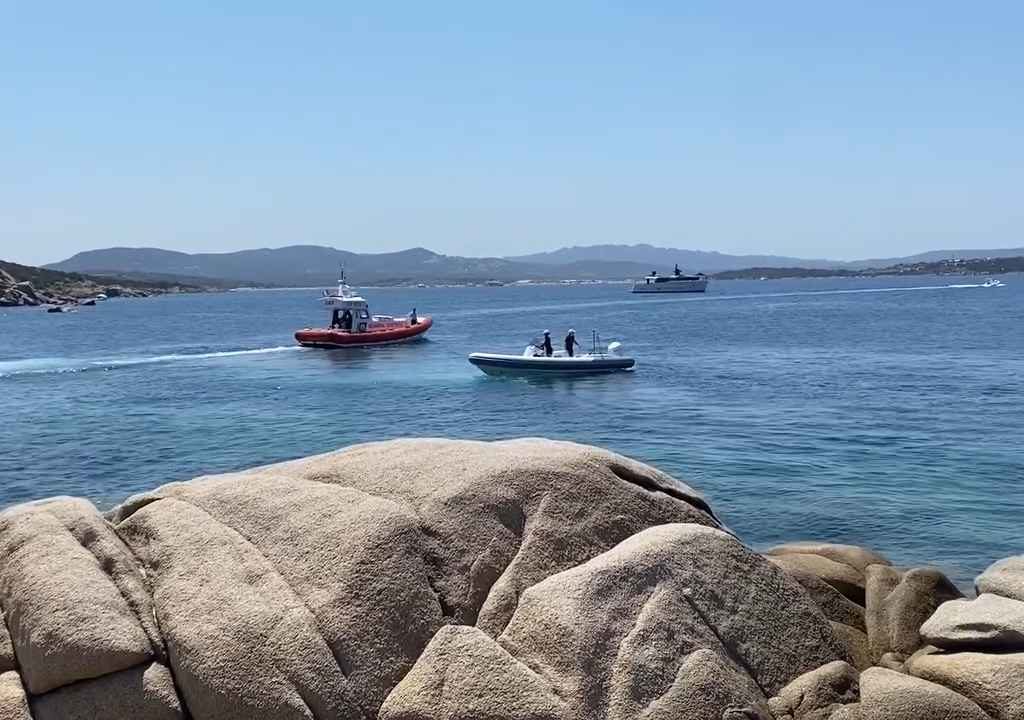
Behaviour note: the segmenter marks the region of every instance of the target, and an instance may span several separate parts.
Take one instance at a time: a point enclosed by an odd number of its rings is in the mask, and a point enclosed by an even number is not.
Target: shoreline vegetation
[[[147,297],[155,295],[205,292],[232,289],[239,284],[204,278],[181,278],[142,274],[124,275],[102,275],[57,271],[39,267],[27,266],[0,260],[0,307],[69,306],[79,304],[91,304],[101,295],[108,298],[119,297]]]
[[[135,279],[98,276],[76,273],[68,273],[41,268],[0,261],[0,306],[7,307],[50,305],[54,306],[71,305],[95,302],[99,296],[112,297],[147,297],[154,294],[189,292],[202,292],[205,288],[171,281],[149,282]]]
[[[149,272],[125,272],[97,274],[61,271],[0,261],[0,307],[90,304],[101,294],[107,297],[146,297],[154,295],[213,292],[236,290],[270,290],[305,289],[297,286]],[[855,270],[845,268],[757,267],[712,273],[708,276],[714,280],[830,278],[903,277],[921,275],[956,276],[985,276],[1024,272],[1024,256],[992,258],[952,259],[929,262],[903,263],[884,267]],[[360,285],[364,287],[488,287],[566,284],[620,284],[634,281],[626,278],[557,278],[557,266],[553,266],[548,275],[514,281],[500,281],[490,278],[437,279],[428,275],[377,279]]]
[[[686,718],[696,720],[1020,720],[1024,707],[1024,555],[999,560],[978,576],[971,599],[934,567],[900,568],[871,548],[806,539],[756,551],[724,526],[700,491],[639,461],[592,446],[535,438],[491,442],[411,438],[352,446],[336,452],[153,488],[101,514],[89,500],[64,496],[11,507],[0,513],[0,600],[7,623],[0,623],[0,717],[18,720],[99,717],[145,720],[251,720],[319,717],[391,720],[554,720]]]

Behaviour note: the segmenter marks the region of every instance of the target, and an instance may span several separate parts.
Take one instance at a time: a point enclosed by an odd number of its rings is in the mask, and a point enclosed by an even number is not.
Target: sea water
[[[539,435],[600,445],[654,464],[704,493],[723,522],[757,548],[786,540],[813,539],[869,545],[901,564],[935,564],[963,584],[994,559],[1024,551],[1024,276],[1005,276],[1005,287],[987,288],[971,279],[936,277],[713,282],[706,295],[635,296],[623,285],[365,289],[373,312],[432,314],[436,323],[427,340],[400,346],[329,351],[297,348],[293,330],[326,322],[314,290],[252,291],[111,301],[57,316],[36,308],[0,310],[0,506],[57,494],[82,494],[104,507],[157,484],[323,452],[355,443],[409,435],[489,439]],[[518,352],[545,328],[558,342],[571,326],[586,347],[595,327],[638,359],[636,371],[613,377],[531,380],[486,377],[465,361],[469,351]]]

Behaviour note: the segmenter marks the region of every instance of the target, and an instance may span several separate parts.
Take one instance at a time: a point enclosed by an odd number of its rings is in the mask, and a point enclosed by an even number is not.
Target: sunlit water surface
[[[110,301],[72,314],[49,315],[36,308],[0,311],[0,391],[4,412],[0,441],[0,506],[55,494],[84,494],[104,506],[159,483],[322,452],[353,443],[403,436],[498,438],[535,435],[598,444],[652,463],[703,491],[725,523],[755,547],[802,537],[866,544],[905,564],[936,563],[963,584],[995,558],[1024,551],[1020,531],[1024,507],[1024,277],[1007,275],[1004,288],[983,288],[970,279],[939,278],[717,282],[705,296],[631,296],[625,286],[366,289],[374,312],[433,314],[437,322],[427,340],[408,345],[345,351],[305,350],[293,345],[292,331],[325,320],[312,290],[262,291]],[[559,336],[571,325],[586,342],[593,327],[620,341],[639,359],[635,373],[586,379],[532,381],[486,377],[465,361],[468,351],[518,352],[544,327]]]

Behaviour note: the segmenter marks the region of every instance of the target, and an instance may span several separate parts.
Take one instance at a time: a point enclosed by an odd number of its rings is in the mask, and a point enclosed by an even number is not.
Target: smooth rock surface
[[[787,543],[770,548],[765,554],[772,555],[801,554],[818,555],[854,568],[862,573],[872,564],[891,565],[890,561],[882,555],[870,549],[858,546],[842,544],[803,541]]]
[[[122,545],[88,502],[68,499],[17,506],[0,513],[0,595],[23,682],[30,693],[39,694],[67,684],[128,668],[148,660],[155,653],[147,633],[119,585],[126,587],[141,580],[130,556],[103,554],[108,547]],[[88,537],[88,547],[82,544],[81,537]],[[132,576],[114,580],[117,574]]]
[[[990,720],[984,711],[974,702],[943,686],[884,668],[870,668],[860,675],[861,702],[859,707],[863,720]]]
[[[0,674],[16,668],[16,661],[12,642],[3,615],[2,608],[0,608]]]
[[[950,650],[962,650],[979,649],[1013,651],[1024,651],[1024,602],[985,592],[974,600],[954,600],[943,603],[919,630],[923,640],[939,648]]]
[[[911,655],[923,645],[919,630],[921,626],[943,602],[963,597],[958,588],[939,571],[931,568],[915,568],[902,573],[890,566],[872,565],[867,569],[866,602],[866,621],[872,657],[876,662],[886,653],[892,652],[905,656]]]
[[[317,623],[316,618],[275,567],[242,536],[190,503],[168,499],[145,506],[120,525],[121,534],[131,543],[148,570],[158,619],[167,645],[172,669],[190,713],[199,720],[305,720],[323,717],[355,720],[363,715],[340,666],[346,658],[335,658]]]
[[[147,666],[141,666],[68,686],[32,699],[31,709],[34,720],[94,720],[98,718],[115,720],[182,720],[183,714],[180,702],[176,694],[171,675],[167,668],[154,663]]]
[[[625,713],[618,711],[610,713],[609,717],[623,719],[637,717],[647,720],[677,720],[683,712],[688,720],[771,720],[771,716],[759,690],[752,686],[750,678],[713,650],[701,649],[688,655],[683,661],[667,694],[654,701],[638,715],[632,714],[633,707],[624,706]]]
[[[865,632],[841,623],[830,621],[835,637],[841,642],[846,649],[852,666],[859,671],[866,669],[872,665],[872,659],[868,637]]]
[[[29,708],[27,697],[18,673],[11,671],[0,673],[0,720],[33,720]]]
[[[679,522],[720,525],[698,493],[661,472],[613,453],[571,443],[531,440],[492,443],[438,440],[408,440],[357,446],[339,452],[245,472],[171,484],[131,499],[108,516],[145,568],[172,669],[189,710],[195,718],[372,717],[436,632],[447,623],[475,625],[494,638],[503,631],[527,588],[560,571],[577,566],[648,526]]]
[[[934,652],[916,655],[907,662],[907,669],[912,675],[943,685],[971,699],[996,720],[1024,720],[1024,653],[1008,653],[1004,654],[971,652],[946,653]]]
[[[389,696],[381,708],[379,720],[433,720],[440,717],[449,720],[474,720],[478,718],[499,717],[503,720],[559,720],[563,715],[563,704],[545,679],[516,659],[479,629],[467,626],[448,626],[441,629],[430,643],[413,669]]]
[[[650,527],[589,562],[553,576],[525,591],[513,618],[496,643],[520,663],[534,671],[563,703],[564,719],[603,717],[628,720],[656,711],[659,718],[683,717],[698,695],[705,698],[699,717],[747,712],[750,717],[765,716],[766,692],[774,693],[798,675],[846,655],[826,620],[796,581],[722,531],[689,523]],[[453,706],[473,696],[482,677],[458,686],[450,678],[472,675],[471,661],[430,649],[387,701],[388,717],[401,717],[410,710],[398,700],[416,695],[409,686],[418,677],[449,678],[445,689]],[[447,717],[441,705],[433,708],[416,705],[417,717]],[[538,693],[537,684],[524,682],[519,693]],[[454,671],[435,658],[466,665]],[[507,683],[507,672],[494,682]]]
[[[776,720],[827,720],[840,706],[858,702],[859,698],[859,675],[856,669],[848,663],[841,661],[835,661],[804,674],[794,680],[781,690],[778,695],[769,700],[769,707]]]
[[[1019,555],[1006,558],[995,562],[975,579],[975,587],[978,594],[990,593],[1017,600],[1024,601],[1024,555]]]
[[[788,572],[812,574],[828,584],[854,603],[863,606],[865,597],[865,581],[864,574],[852,566],[836,561],[824,556],[810,553],[785,553],[781,554],[767,555],[769,560]]]
[[[794,567],[782,567],[794,579],[801,584],[829,620],[846,625],[862,632],[866,632],[865,615],[864,607],[852,601],[833,587],[814,574]]]
[[[841,706],[832,713],[827,720],[863,720],[864,718],[860,703]]]
[[[238,473],[172,484],[133,498],[111,513],[115,521],[125,517],[141,504],[191,490],[187,488],[209,481],[240,485],[258,476],[277,476],[343,486],[405,505],[420,518],[432,572],[432,583],[446,614],[455,623],[477,625],[496,638],[514,612],[519,592],[545,577],[583,562],[651,525],[685,521],[720,527],[703,497],[690,487],[653,468],[614,453],[574,443],[529,438],[498,442],[413,439],[358,445],[340,451]]]

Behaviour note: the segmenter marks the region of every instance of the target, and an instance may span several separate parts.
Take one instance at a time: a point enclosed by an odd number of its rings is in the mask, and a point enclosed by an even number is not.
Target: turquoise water
[[[367,290],[373,311],[432,314],[437,322],[426,342],[364,350],[306,350],[293,346],[292,330],[324,321],[313,290],[273,291],[118,300],[59,316],[28,308],[0,312],[0,385],[4,414],[0,443],[0,506],[59,493],[86,495],[104,506],[160,483],[322,452],[353,443],[402,436],[493,438],[539,435],[602,445],[652,463],[701,489],[727,524],[754,546],[807,537],[871,545],[904,564],[935,563],[963,583],[996,558],[1023,551],[1020,528],[1024,500],[1024,277],[1007,276],[1003,288],[980,288],[975,281],[940,278],[717,282],[705,296],[638,297],[622,286]],[[585,379],[527,381],[485,377],[464,360],[469,350],[517,352],[546,326],[558,335],[571,325],[587,340],[591,327],[621,341],[639,360],[633,374]]]

